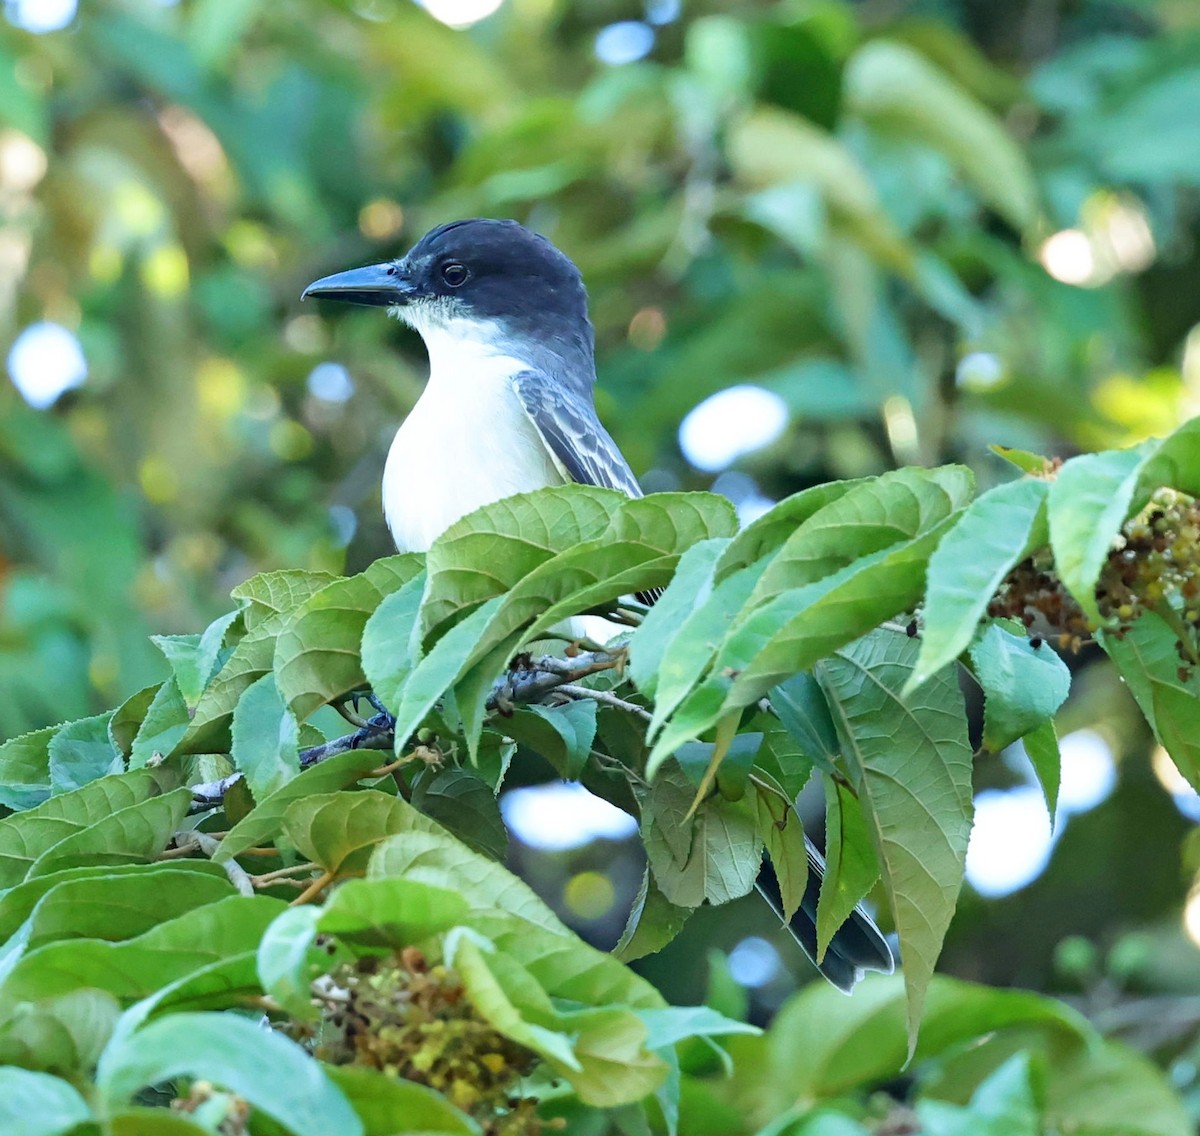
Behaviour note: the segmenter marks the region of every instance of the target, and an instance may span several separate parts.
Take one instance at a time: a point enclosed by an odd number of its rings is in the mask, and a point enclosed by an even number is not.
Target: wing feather
[[[555,461],[568,477],[578,483],[619,490],[634,498],[644,496],[640,486],[616,444],[600,422],[590,399],[560,384],[549,382],[543,374],[533,370],[520,372],[513,377],[513,385],[524,408]],[[661,589],[654,589],[637,596],[642,603],[653,604],[661,594]]]

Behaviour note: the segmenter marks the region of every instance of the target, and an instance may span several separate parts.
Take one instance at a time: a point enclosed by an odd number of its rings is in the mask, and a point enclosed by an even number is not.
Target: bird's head
[[[470,219],[442,225],[423,236],[407,254],[396,260],[345,271],[317,280],[305,289],[302,298],[311,296],[385,308],[419,332],[432,347],[432,339],[444,335],[488,341],[519,357],[547,350],[560,357],[584,352],[590,364],[593,336],[587,313],[587,298],[580,274],[573,262],[546,239],[512,220]]]

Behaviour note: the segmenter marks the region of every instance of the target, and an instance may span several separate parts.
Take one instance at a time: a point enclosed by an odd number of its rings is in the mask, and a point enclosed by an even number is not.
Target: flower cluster
[[[546,1126],[536,1115],[536,1100],[515,1096],[516,1083],[532,1069],[537,1056],[495,1030],[472,1005],[457,974],[445,965],[432,965],[422,952],[409,946],[397,954],[380,957],[364,957],[339,968],[314,988],[323,1012],[315,1049],[317,1057],[332,1064],[359,1064],[430,1086],[477,1120],[487,1136],[537,1136]]]

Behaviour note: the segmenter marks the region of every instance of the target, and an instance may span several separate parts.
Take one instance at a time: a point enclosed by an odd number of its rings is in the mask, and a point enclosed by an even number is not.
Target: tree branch
[[[519,655],[509,670],[494,683],[485,707],[492,713],[511,714],[514,705],[540,702],[549,694],[561,688],[572,697],[589,697],[649,719],[646,711],[607,692],[574,686],[579,680],[591,674],[622,667],[626,657],[624,652],[590,651],[567,658]],[[391,750],[394,745],[394,722],[378,714],[355,732],[300,751],[299,764],[302,770],[333,757],[356,749]],[[228,790],[243,776],[239,771],[218,780],[192,786],[193,801],[189,811],[193,814],[220,807]]]

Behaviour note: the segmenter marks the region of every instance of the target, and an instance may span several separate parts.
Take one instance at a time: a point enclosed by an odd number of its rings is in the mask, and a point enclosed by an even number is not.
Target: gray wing
[[[542,373],[524,370],[513,377],[513,384],[523,406],[554,458],[572,480],[580,483],[619,490],[632,497],[643,497],[642,490],[616,444],[598,420],[590,399],[547,379]]]
[[[542,373],[524,370],[513,377],[513,384],[524,408],[556,461],[575,482],[618,490],[634,498],[642,497],[643,493],[635,477],[616,444],[597,418],[591,399],[559,384],[549,382]],[[660,587],[637,593],[637,598],[646,605],[653,605],[663,592]]]

